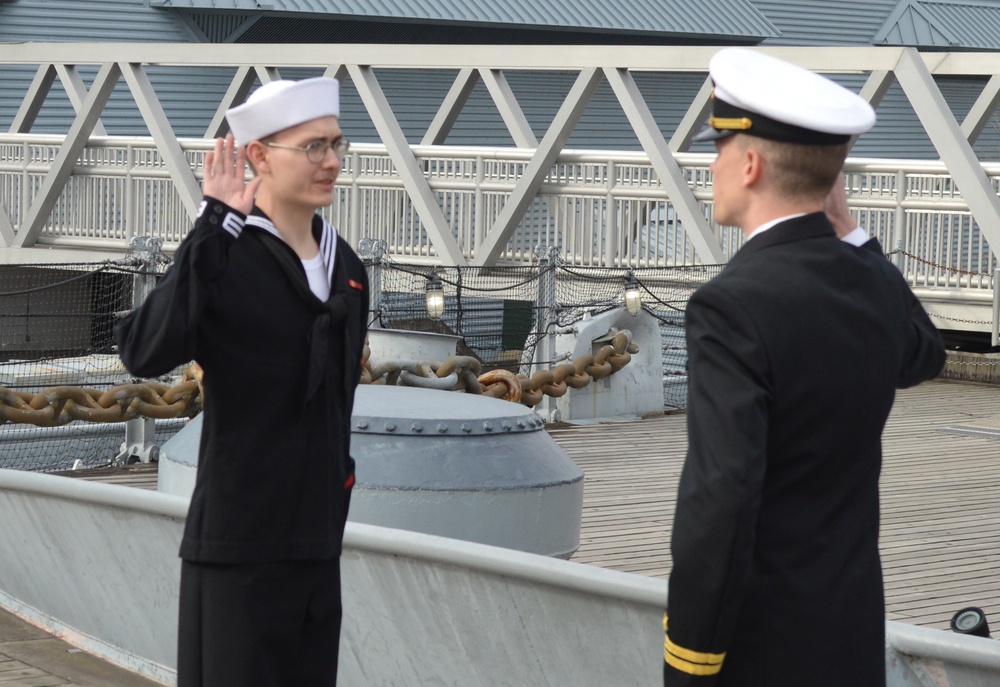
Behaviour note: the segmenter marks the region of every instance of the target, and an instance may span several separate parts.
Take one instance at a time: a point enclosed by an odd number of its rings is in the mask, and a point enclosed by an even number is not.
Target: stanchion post
[[[382,310],[382,281],[383,261],[386,251],[386,242],[380,239],[374,240],[366,237],[359,241],[358,248],[359,257],[366,262],[369,281],[369,306],[372,311],[381,314]],[[369,327],[381,328],[381,317],[375,317]]]
[[[552,325],[556,322],[557,312],[556,285],[555,265],[558,257],[558,248],[554,246],[536,246],[534,252],[538,260],[539,279],[538,284],[536,329],[537,341],[534,358],[536,371],[550,365],[555,355],[555,332]],[[544,395],[536,410],[550,421],[557,421],[558,417],[552,416],[556,411],[555,400]]]
[[[1000,345],[1000,268],[996,268],[993,273],[992,288],[993,292],[992,311],[991,338],[991,346],[995,347]]]
[[[133,307],[140,307],[156,285],[157,277],[156,265],[162,258],[163,239],[159,237],[136,236],[131,239],[129,245],[132,256],[136,258],[139,264],[139,269],[134,277],[133,296]],[[138,462],[147,463],[157,461],[159,449],[155,444],[155,420],[147,418],[136,418],[125,422],[125,439],[113,463],[118,466]]]

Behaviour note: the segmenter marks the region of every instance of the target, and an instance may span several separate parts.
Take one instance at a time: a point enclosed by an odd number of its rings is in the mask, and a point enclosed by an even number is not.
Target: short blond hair
[[[769,181],[782,196],[794,200],[812,200],[825,198],[829,193],[843,167],[850,144],[819,145],[782,142],[741,134],[740,138],[744,150],[751,148],[756,150],[764,157]]]

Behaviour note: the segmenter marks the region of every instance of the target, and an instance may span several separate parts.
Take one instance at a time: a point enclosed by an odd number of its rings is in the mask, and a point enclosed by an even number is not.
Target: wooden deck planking
[[[956,425],[975,425],[978,420],[1000,415],[1000,387],[947,381],[937,381],[899,392],[883,436],[881,543],[888,618],[945,629],[953,612],[964,606],[975,605],[994,615],[1000,613],[1000,473],[1000,438],[967,436],[941,431]],[[572,560],[660,578],[668,576],[670,565],[669,542],[677,484],[686,448],[686,427],[684,415],[667,415],[630,423],[554,427],[549,432],[585,471],[586,477],[580,548]]]

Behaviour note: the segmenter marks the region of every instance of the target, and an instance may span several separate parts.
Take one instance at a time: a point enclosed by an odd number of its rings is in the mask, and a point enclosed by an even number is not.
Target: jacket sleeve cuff
[[[234,238],[238,238],[242,232],[247,216],[217,199],[207,196],[202,201],[198,209],[195,226],[200,227],[205,226],[211,229],[219,228],[227,232]]]
[[[673,671],[677,671],[689,680],[693,677],[706,678],[718,675],[722,668],[726,652],[716,653],[698,651],[681,646],[671,640],[668,630],[668,618],[665,613],[663,622],[664,628],[664,685],[671,685],[670,677]],[[707,685],[715,681],[696,681],[700,685]]]

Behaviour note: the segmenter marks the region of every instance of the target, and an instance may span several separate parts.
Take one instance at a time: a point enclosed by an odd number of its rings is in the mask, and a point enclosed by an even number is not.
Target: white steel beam
[[[467,68],[577,71],[586,68],[600,69],[608,65],[626,66],[635,71],[707,72],[710,57],[719,50],[719,46],[667,46],[521,45],[515,50],[484,50],[482,45],[420,45],[362,44],[221,44],[123,43],[53,43],[0,43],[0,62],[38,64],[46,62],[78,64],[99,64],[111,59],[121,62],[199,67],[207,65],[236,67],[245,64],[264,64],[279,67],[320,68],[330,64],[371,65],[380,68],[437,69],[457,70]],[[892,69],[902,49],[894,47],[827,47],[775,46],[758,49],[821,72],[867,73],[873,70]],[[947,53],[947,60],[935,62],[933,73],[1000,74],[1000,54],[971,54]]]
[[[342,84],[345,79],[349,78],[349,74],[345,65],[340,64],[338,65],[332,65],[328,66],[323,75],[324,77],[337,79]]]
[[[475,87],[479,78],[479,71],[471,68],[462,68],[458,73],[448,93],[438,110],[422,140],[420,145],[443,145]]]
[[[975,143],[1000,103],[1000,74],[992,76],[976,101],[968,113],[961,126],[962,133],[970,143]]]
[[[120,76],[120,69],[117,63],[109,62],[102,64],[82,105],[51,167],[24,218],[14,242],[15,247],[33,246],[44,226],[56,202],[72,172],[81,152],[84,148]]]
[[[398,123],[371,67],[362,65],[348,65],[348,72],[385,146],[418,214],[430,240],[443,263],[447,265],[465,265],[466,261],[439,204]]]
[[[720,264],[725,262],[725,255],[702,208],[688,185],[684,174],[673,155],[631,74],[627,69],[606,67],[604,72],[662,184],[689,238],[702,262],[706,264]]]
[[[195,218],[202,195],[201,189],[193,171],[183,152],[143,67],[138,64],[125,64],[120,66],[126,82],[132,92],[137,106],[145,122],[174,183],[175,188],[191,219]],[[137,235],[141,234],[141,228],[135,227],[133,232]]]
[[[7,214],[3,203],[0,203],[0,238],[3,242],[3,247],[9,247],[13,245],[15,238],[15,234],[13,226]]]
[[[474,265],[492,265],[505,249],[513,233],[539,189],[546,175],[551,172],[552,166],[574,129],[601,80],[601,72],[595,68],[587,68],[582,70],[552,122],[535,153],[485,238],[481,246],[476,246]]]
[[[79,113],[87,94],[87,89],[85,84],[75,65],[69,64],[56,64],[55,67],[57,73],[75,112]],[[98,136],[107,136],[106,131],[99,118],[91,135]]]
[[[871,104],[873,108],[878,108],[895,79],[893,72],[889,70],[877,70],[872,72],[863,87],[859,92],[859,96]],[[849,142],[849,149],[853,148],[860,135],[853,135]]]
[[[55,67],[50,63],[44,63],[39,66],[19,109],[9,129],[9,133],[29,133],[32,126],[54,82],[56,75]]]
[[[516,147],[523,148],[534,148],[538,146],[538,141],[502,71],[496,70],[479,69],[479,73],[493,100],[506,126],[514,141]]]
[[[228,123],[225,118],[226,111],[232,107],[243,102],[249,94],[255,81],[256,72],[252,66],[244,65],[238,68],[210,123],[207,128],[204,137],[209,139],[213,139],[227,134],[229,130]]]
[[[859,92],[859,96],[867,101],[875,108],[879,106],[893,83],[895,79],[893,72],[889,70],[876,70],[871,72],[865,84]]]
[[[258,64],[255,68],[256,73],[262,85],[274,81],[282,79],[278,68],[274,66],[269,66]]]
[[[962,194],[972,214],[988,241],[994,256],[1000,256],[1000,200],[931,74],[915,49],[905,49],[894,72],[897,79],[924,128]]]
[[[225,118],[226,111],[231,108],[244,102],[252,89],[256,79],[260,79],[261,85],[280,78],[279,72],[276,68],[259,65],[240,65],[237,70],[210,123],[207,128],[204,137],[212,139],[218,137],[225,136],[229,131],[228,123]]]
[[[670,152],[684,152],[689,150],[693,138],[706,123],[712,104],[713,82],[709,76],[702,85],[689,108],[676,129],[668,145]]]

